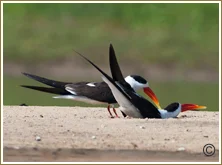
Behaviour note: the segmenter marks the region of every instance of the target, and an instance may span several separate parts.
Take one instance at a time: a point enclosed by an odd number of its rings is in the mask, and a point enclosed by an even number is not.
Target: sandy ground
[[[17,106],[4,106],[3,111],[3,161],[71,161],[140,161],[156,161],[160,162],[165,161],[218,161],[219,157],[219,112],[199,112],[195,111],[182,113],[177,118],[171,119],[131,119],[117,118],[111,119],[108,114],[107,110],[103,108],[63,107]],[[209,143],[216,147],[216,153],[212,156],[205,156],[203,153],[203,146]]]

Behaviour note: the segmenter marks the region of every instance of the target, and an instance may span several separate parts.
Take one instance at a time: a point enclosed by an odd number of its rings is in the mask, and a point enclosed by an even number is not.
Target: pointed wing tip
[[[83,58],[87,60],[88,61],[90,60],[88,59],[83,55],[74,49],[73,50],[73,51]]]
[[[78,52],[74,49],[72,49],[72,50],[78,54]]]
[[[109,51],[109,58],[110,60],[114,57],[112,56],[115,56],[115,52],[112,44],[110,44]]]
[[[113,46],[110,42],[110,48],[109,46],[110,50],[114,50]]]
[[[33,89],[32,86],[26,85],[20,85],[20,87],[24,88]]]
[[[31,77],[32,75],[28,73],[24,72],[21,72],[22,74],[28,77]]]
[[[33,86],[24,85],[20,85],[20,87],[27,88],[31,88]]]

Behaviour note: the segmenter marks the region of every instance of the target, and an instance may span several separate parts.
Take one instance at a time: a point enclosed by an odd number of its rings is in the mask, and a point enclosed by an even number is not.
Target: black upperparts
[[[78,52],[74,50],[77,54],[83,58],[96,68],[118,91],[122,93],[124,97],[136,107],[140,112],[143,117],[144,118],[148,117],[149,118],[161,118],[160,113],[154,105],[150,102],[144,98],[138,95],[132,88],[128,88],[127,86],[123,85],[117,85],[117,84],[113,79],[100,69],[100,68],[87,58]],[[112,64],[114,63],[118,61],[112,61],[109,66],[117,66]],[[130,86],[128,83],[127,84]]]
[[[96,65],[90,60],[80,53],[74,50],[76,53],[87,61],[99,71],[106,79],[114,85],[117,89],[118,90],[129,100],[131,99],[129,97],[123,89],[121,89],[121,87],[117,85],[113,79],[108,75],[104,72]]]
[[[113,80],[115,81],[119,81],[117,82],[124,86],[124,88],[128,89],[132,91],[134,91],[134,90],[125,80],[123,76],[117,60],[114,49],[112,45],[113,44],[110,44],[109,51],[109,58],[110,68]]]
[[[125,80],[123,76],[118,63],[116,57],[114,49],[111,43],[109,49],[109,54],[110,68],[112,76],[112,77],[114,81],[125,82]]]
[[[21,87],[22,87],[35,90],[38,91],[49,93],[53,94],[66,95],[71,94],[69,92],[64,89],[60,88],[45,87],[33,86],[25,85],[21,85]]]
[[[120,83],[123,88],[122,93],[127,93],[129,101],[140,111],[140,113],[143,117],[144,118],[148,117],[149,118],[161,118],[160,112],[157,109],[153,104],[141,96],[137,94],[125,80],[122,75],[114,50],[111,44],[109,48],[113,50],[112,51],[110,50],[109,53],[110,67],[113,79],[119,83]],[[133,75],[132,77],[137,81],[141,83],[145,84],[148,82],[143,78],[141,76]],[[114,79],[115,78],[117,79]]]
[[[173,112],[177,109],[179,109],[177,108],[181,105],[177,102],[169,104],[166,108],[163,108],[169,112]]]

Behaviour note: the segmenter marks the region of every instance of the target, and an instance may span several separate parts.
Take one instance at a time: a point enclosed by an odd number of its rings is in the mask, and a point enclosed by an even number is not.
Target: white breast
[[[142,118],[142,117],[139,111],[125,96],[110,82],[106,77],[102,76],[103,81],[105,81],[108,85],[112,92],[114,97],[120,106],[120,110],[124,112],[127,115],[131,117],[138,118]]]

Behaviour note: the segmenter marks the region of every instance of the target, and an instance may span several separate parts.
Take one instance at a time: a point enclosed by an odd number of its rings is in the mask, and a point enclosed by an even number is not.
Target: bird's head
[[[149,86],[149,84],[146,79],[145,79],[142,77],[138,75],[130,75],[126,77],[125,80],[132,88],[136,91],[143,89],[143,90],[151,99],[157,107],[159,109],[161,109],[158,99],[155,94]]]

